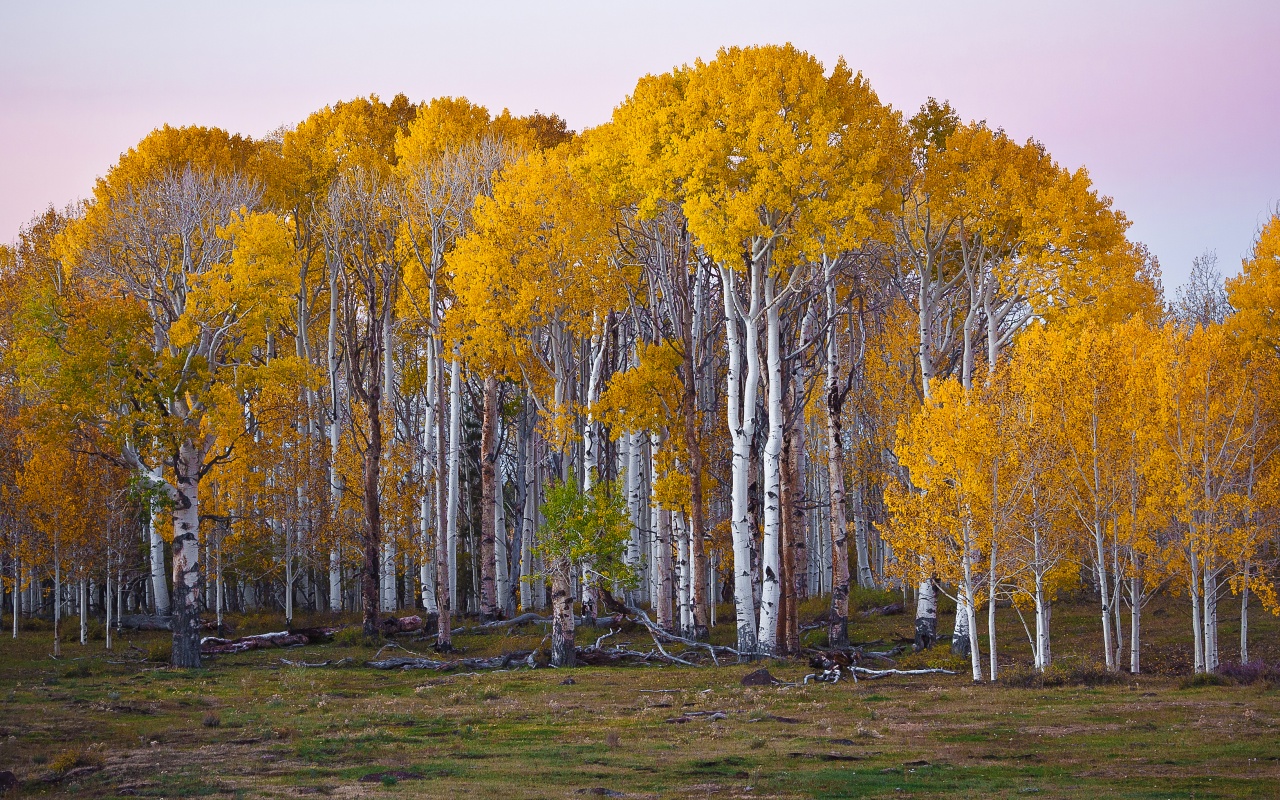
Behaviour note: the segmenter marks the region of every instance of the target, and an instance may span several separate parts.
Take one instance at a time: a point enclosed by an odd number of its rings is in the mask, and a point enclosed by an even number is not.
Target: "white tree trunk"
[[[665,630],[671,631],[675,630],[675,621],[673,615],[673,582],[672,535],[672,511],[663,508],[657,510],[654,534],[654,571],[657,577],[655,591],[651,600],[657,624]]]
[[[160,511],[160,504],[152,500],[147,525],[150,547],[151,577],[154,611],[157,616],[168,616],[171,612],[171,607],[167,580],[163,538],[156,524],[156,518]],[[163,477],[161,469],[155,468],[148,472],[148,478],[154,488],[162,485]]]
[[[1219,667],[1219,657],[1217,623],[1217,603],[1218,599],[1217,568],[1210,565],[1206,558],[1203,568],[1203,576],[1204,588],[1203,597],[1204,613],[1202,623],[1205,641],[1204,648],[1204,670],[1209,673],[1216,673]]]
[[[966,599],[963,609],[967,622],[967,634],[970,650],[970,659],[973,681],[978,682],[982,680],[981,657],[977,632],[973,589],[972,560],[970,556],[971,549],[966,539],[962,556],[963,583],[962,592]],[[961,605],[957,602],[957,615],[962,614]]]
[[[505,512],[505,494],[504,477],[500,467],[496,467],[496,486],[494,515],[495,555],[495,573],[498,609],[505,615],[510,613],[510,543],[508,535]]]
[[[1188,555],[1189,577],[1188,586],[1190,599],[1192,607],[1192,621],[1194,648],[1194,673],[1205,673],[1205,660],[1203,630],[1201,622],[1201,610],[1200,571],[1198,559],[1193,549]]]
[[[88,618],[89,614],[88,605],[88,583],[86,579],[81,578],[78,584],[79,628],[79,642],[81,646],[87,645],[88,635]]]
[[[626,553],[626,563],[635,571],[640,579],[637,583],[642,584],[644,577],[642,551],[641,482],[640,435],[629,431],[623,437],[626,455],[625,482],[628,511],[631,528]],[[638,588],[630,591],[630,601],[634,604],[638,604],[643,590]]]
[[[1140,642],[1141,612],[1143,597],[1142,578],[1133,575],[1130,579],[1130,674],[1140,674]]]
[[[781,463],[783,428],[782,399],[782,365],[780,321],[778,304],[773,296],[774,277],[765,278],[767,377],[767,414],[768,434],[763,451],[763,534],[761,558],[761,590],[759,631],[757,637],[759,652],[773,655],[778,649],[777,635],[781,593]]]
[[[737,635],[737,649],[746,655],[757,652],[757,632],[751,557],[752,535],[748,506],[751,441],[754,435],[754,418],[757,389],[760,377],[757,324],[760,301],[760,279],[756,269],[751,274],[751,295],[749,308],[743,314],[737,301],[733,272],[723,266],[720,271],[725,301],[728,360],[726,403],[728,426],[732,442],[731,491],[731,528]],[[742,373],[744,350],[746,363],[745,379]],[[746,334],[740,338],[739,323]]]
[[[965,592],[958,592],[956,599],[956,612],[951,643],[951,651],[957,655],[969,656],[970,636],[971,602]]]
[[[1035,606],[1035,643],[1033,655],[1034,659],[1034,666],[1037,671],[1043,672],[1047,666],[1045,658],[1046,650],[1047,628],[1045,612],[1045,598],[1043,588],[1043,574],[1037,571],[1034,576],[1035,584],[1034,602]]]
[[[111,562],[112,549],[109,545],[106,549],[106,571],[105,592],[104,596],[105,604],[105,648],[111,651],[113,642],[112,630],[113,618],[113,604],[115,599],[113,595],[113,586]],[[17,609],[17,597],[15,591],[14,602],[14,612],[16,617]]]
[[[461,368],[456,352],[451,367],[449,398],[448,489],[446,527],[446,533],[448,573],[447,577],[451,609],[458,609],[457,582],[457,560],[460,462],[461,446]]]
[[[915,624],[915,641],[917,650],[931,647],[936,638],[937,602],[936,588],[932,578],[926,578],[917,585]],[[927,564],[921,559],[922,565],[927,568]],[[957,604],[957,614],[961,613]]]
[[[1112,599],[1109,589],[1103,531],[1103,521],[1096,516],[1092,526],[1095,549],[1094,563],[1102,607],[1101,614],[1103,632],[1105,664],[1108,671],[1113,672],[1117,669],[1110,606]]]
[[[337,285],[336,266],[331,266],[329,277],[330,304],[327,343],[327,362],[330,398],[328,434],[329,438],[329,468],[331,516],[336,521],[341,513],[341,484],[337,470],[340,441],[339,396],[338,374],[340,363],[337,345],[339,289]],[[335,612],[340,612],[343,606],[341,587],[342,581],[340,553],[336,545],[329,552],[329,587],[330,609]]]
[[[536,496],[537,492],[536,445],[530,435],[524,467],[525,494],[521,516],[521,542],[519,588],[518,587],[520,612],[528,612],[532,607],[532,566],[533,556],[532,551],[535,523]]]
[[[692,578],[690,558],[690,544],[688,531],[684,521],[684,513],[675,513],[672,518],[672,533],[676,543],[676,562],[675,567],[677,591],[678,619],[679,632],[683,635],[691,631],[693,626],[692,607]]]
[[[172,664],[177,667],[196,668],[201,666],[199,626],[200,570],[198,474],[203,461],[201,455],[189,440],[180,445],[174,490],[173,593],[173,645]]]
[[[14,565],[14,581],[12,589],[13,603],[12,639],[17,639],[18,637],[22,607],[21,596],[22,598],[22,582],[23,572],[20,559],[15,558]]]
[[[1240,614],[1240,647],[1239,664],[1245,664],[1249,662],[1248,643],[1248,616],[1249,592],[1250,564],[1246,560],[1243,570],[1244,574],[1242,584]],[[16,596],[15,598],[15,609],[16,607]]]

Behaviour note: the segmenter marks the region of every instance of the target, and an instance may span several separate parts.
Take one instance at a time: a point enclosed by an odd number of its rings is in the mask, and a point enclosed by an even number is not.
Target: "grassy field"
[[[51,659],[51,633],[39,630],[0,640],[0,770],[13,770],[26,793],[87,797],[546,797],[1024,797],[1274,797],[1280,794],[1280,688],[1267,683],[1214,685],[1188,680],[1189,634],[1181,603],[1174,599],[1148,615],[1148,664],[1157,674],[1107,680],[1090,667],[1101,654],[1091,606],[1060,604],[1055,610],[1055,654],[1061,666],[1047,687],[1027,680],[1028,646],[1013,611],[1003,612],[1002,662],[1010,679],[976,686],[964,674],[894,677],[872,681],[746,688],[739,679],[757,666],[531,669],[481,674],[376,671],[362,666],[377,648],[335,643],[219,657],[201,671],[176,671],[145,659],[165,647],[162,634],[127,635],[111,653],[100,642],[63,644],[63,659]],[[456,639],[467,656],[535,647],[542,634],[523,630]],[[858,620],[850,636],[887,650],[911,631],[905,615]],[[1280,624],[1257,613],[1252,622],[1254,653],[1273,662],[1280,651]],[[809,670],[800,662],[768,662],[769,671],[784,681],[799,682]],[[282,627],[280,619],[239,619],[239,634]],[[949,663],[942,650],[901,659],[903,667]],[[316,662],[350,657],[353,666],[315,668],[289,667],[280,660]],[[1224,660],[1235,654],[1235,623],[1223,619]],[[625,632],[610,640],[651,648],[643,632]],[[409,649],[427,653],[428,644],[402,640]],[[733,631],[721,625],[713,638],[727,641]],[[583,631],[582,645],[602,632]]]

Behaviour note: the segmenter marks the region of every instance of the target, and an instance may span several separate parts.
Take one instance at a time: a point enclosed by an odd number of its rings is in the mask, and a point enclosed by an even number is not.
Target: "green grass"
[[[1062,666],[1051,685],[976,685],[963,674],[744,689],[738,680],[757,665],[575,669],[575,685],[562,685],[563,671],[544,669],[470,675],[428,672],[381,672],[359,666],[377,650],[360,639],[283,651],[259,651],[212,660],[204,670],[172,670],[139,657],[165,640],[158,634],[128,635],[111,654],[99,643],[63,645],[64,659],[53,661],[49,633],[25,630],[18,640],[0,639],[0,769],[13,769],[29,794],[83,797],[291,797],[308,794],[354,797],[580,797],[597,788],[635,796],[866,797],[1269,797],[1280,779],[1280,689],[1190,681],[1176,670],[1189,648],[1177,601],[1170,601],[1168,614],[1149,616],[1149,666],[1161,673],[1088,686],[1080,679],[1100,657],[1091,606],[1060,604],[1055,610],[1055,651]],[[854,641],[882,641],[884,651],[911,635],[910,615],[854,617],[850,634]],[[535,647],[543,634],[535,629],[483,636],[459,635],[456,642],[467,657]],[[1002,616],[1001,661],[1010,676],[1024,671],[1029,649],[1011,612]],[[1255,652],[1271,660],[1280,648],[1280,625],[1257,614],[1252,622]],[[281,658],[314,662],[352,657],[357,667],[307,669],[282,665]],[[808,671],[802,661],[767,664],[780,679],[797,682]],[[280,627],[278,619],[236,620],[241,633]],[[56,765],[100,763],[102,767],[57,780]],[[669,722],[691,711],[723,711],[726,719]],[[609,640],[650,648],[644,633],[630,630]],[[388,770],[420,776],[404,780],[360,781]],[[945,650],[902,660],[944,663]],[[1229,621],[1223,619],[1224,658],[1231,658]],[[713,631],[715,640],[732,641],[727,624]],[[809,619],[822,609],[812,600],[803,609]],[[862,603],[868,608],[889,604],[872,595]],[[405,641],[404,646],[426,654],[428,644]],[[579,642],[590,642],[604,630],[582,632]]]

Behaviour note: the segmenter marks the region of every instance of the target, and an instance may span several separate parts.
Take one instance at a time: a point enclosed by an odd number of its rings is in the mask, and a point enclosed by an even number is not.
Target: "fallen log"
[[[201,653],[206,654],[228,654],[244,652],[251,650],[303,645],[328,638],[337,632],[338,628],[310,628],[293,631],[282,631],[246,636],[232,640],[215,637],[204,637],[201,641]]]
[[[383,635],[388,637],[403,633],[410,633],[421,632],[427,635],[435,635],[438,631],[438,614],[428,614],[425,620],[421,616],[413,615],[400,618],[390,617],[385,618],[380,624],[380,629]]]
[[[121,617],[113,621],[119,629],[125,629],[141,631],[172,631],[172,617],[137,614],[129,614]],[[208,620],[200,622],[199,628],[205,630],[212,630],[217,628],[217,621]]]
[[[117,621],[118,628],[143,631],[172,631],[172,618],[165,616],[137,615],[121,615]]]
[[[864,676],[870,679],[880,678],[892,675],[909,675],[941,674],[954,675],[959,674],[955,671],[941,668],[908,669],[906,670],[892,669],[876,670],[860,667],[853,667],[852,670],[855,674]]]
[[[474,671],[511,668],[515,664],[523,663],[531,667],[543,666],[535,657],[537,650],[524,650],[487,658],[474,658],[443,661],[414,654],[367,661],[365,665],[374,669],[389,670],[395,669],[402,670],[419,669],[443,672],[458,670]],[[574,649],[576,662],[588,666],[612,666],[626,663],[637,664],[647,664],[655,661],[669,663],[688,663],[658,651],[641,652],[624,648],[611,648],[592,646]]]
[[[866,618],[874,616],[881,616],[896,615],[904,613],[905,609],[903,603],[893,603],[885,606],[871,608],[860,612],[860,616]]]
[[[522,661],[534,651],[518,651],[500,656],[485,658],[460,659],[449,661],[443,661],[417,656],[394,657],[380,660],[367,661],[365,665],[375,669],[386,670],[397,669],[401,670],[422,669],[438,671],[451,671],[457,669],[464,669],[472,671],[484,669],[507,669],[514,662]]]

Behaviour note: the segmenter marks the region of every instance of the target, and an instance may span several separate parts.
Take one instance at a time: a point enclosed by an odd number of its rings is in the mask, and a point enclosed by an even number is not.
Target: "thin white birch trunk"
[[[628,512],[631,527],[626,553],[626,563],[637,572],[642,582],[644,577],[641,550],[641,490],[639,434],[628,432],[622,437],[626,456],[625,478]],[[633,604],[640,602],[641,589],[629,590],[630,599]]]
[[[1246,559],[1243,566],[1243,573],[1241,593],[1240,618],[1240,647],[1239,664],[1245,664],[1249,662],[1248,643],[1248,620],[1250,564]]]
[[[497,606],[501,613],[510,614],[510,547],[505,512],[505,488],[503,471],[495,465],[495,482],[494,533],[495,541],[495,572],[497,595]],[[499,429],[501,429],[501,419],[499,419]]]
[[[737,635],[737,649],[744,654],[757,653],[757,631],[751,558],[752,536],[748,505],[751,442],[754,435],[756,394],[760,378],[757,323],[760,307],[760,278],[757,267],[750,274],[751,296],[745,314],[738,300],[733,272],[724,266],[720,270],[725,306],[728,361],[726,403],[728,427],[732,442],[731,489],[731,527]],[[745,350],[746,376],[742,374]]]
[[[451,366],[449,394],[448,494],[447,503],[446,532],[448,574],[447,577],[451,609],[459,609],[457,591],[457,560],[460,464],[461,444],[461,368],[456,349]]]
[[[1205,641],[1204,648],[1204,672],[1215,673],[1219,667],[1219,655],[1217,629],[1217,597],[1218,593],[1217,578],[1217,567],[1211,567],[1207,557],[1202,569],[1204,588],[1203,597],[1204,613],[1202,623]]]
[[[104,596],[105,604],[105,648],[111,651],[113,642],[112,626],[113,622],[113,606],[114,600],[111,561],[112,563],[112,548],[108,545],[106,549],[106,569],[105,592]],[[17,598],[15,593],[14,613],[17,614]]]
[[[78,584],[79,628],[79,642],[82,647],[87,644],[88,636],[88,583],[85,578],[81,578]]]
[[[331,516],[335,524],[341,514],[341,487],[337,469],[340,443],[339,385],[338,376],[340,361],[337,346],[338,316],[338,291],[336,265],[330,265],[328,278],[330,301],[326,359],[328,374],[330,398],[328,435],[329,439],[329,481]],[[336,544],[329,551],[329,589],[330,609],[336,613],[343,609],[341,562],[340,552]]]
[[[1136,575],[1130,578],[1130,670],[1131,674],[1140,674],[1140,643],[1141,611],[1143,600],[1142,579]]]
[[[1115,671],[1117,667],[1114,646],[1114,640],[1111,625],[1112,621],[1110,604],[1112,599],[1109,589],[1103,528],[1103,521],[1096,515],[1092,526],[1095,548],[1094,561],[1099,594],[1102,606],[1101,615],[1103,632],[1105,665],[1108,671]]]
[[[533,555],[532,551],[535,522],[536,484],[537,475],[536,462],[536,447],[530,432],[524,467],[525,494],[521,515],[521,542],[519,588],[519,604],[521,612],[528,612],[532,607],[532,567]]]
[[[1201,619],[1201,595],[1200,584],[1201,578],[1198,558],[1193,548],[1188,554],[1188,564],[1190,573],[1188,582],[1189,596],[1192,607],[1192,622],[1194,646],[1194,673],[1205,673],[1205,660],[1203,630]]]
[[[765,654],[775,654],[778,650],[777,638],[779,607],[781,596],[781,460],[783,429],[782,396],[783,391],[780,316],[779,304],[774,296],[775,279],[771,276],[764,279],[767,367],[767,417],[768,433],[764,448],[762,468],[764,506],[763,511],[763,535],[761,553],[761,585],[759,630],[757,635],[758,651]]]
[[[202,461],[201,455],[189,440],[179,446],[174,494],[173,588],[173,666],[189,668],[201,667],[200,641],[198,616],[200,592],[199,504],[198,477]]]
[[[966,532],[962,555],[962,565],[963,585],[960,594],[964,595],[966,601],[964,605],[957,604],[957,617],[961,614],[962,607],[968,628],[967,633],[970,650],[969,654],[973,681],[978,682],[982,680],[981,658],[978,641],[974,604],[971,546],[968,535]]]
[[[15,558],[14,565],[14,582],[12,591],[13,597],[13,605],[12,638],[17,640],[19,632],[22,607],[21,596],[22,598],[22,584],[23,572],[20,558]]]
[[[675,567],[677,591],[678,619],[679,631],[682,635],[691,631],[693,626],[692,609],[692,574],[690,568],[690,541],[683,513],[674,513],[672,519],[672,530],[676,545],[676,562]]]
[[[651,600],[654,610],[657,624],[665,630],[675,631],[675,621],[673,611],[673,587],[672,526],[672,512],[667,509],[659,509],[657,513],[657,523],[655,527],[655,570],[658,576],[656,594]]]
[[[170,616],[171,607],[166,576],[166,569],[164,549],[164,541],[156,524],[156,518],[160,511],[160,505],[153,500],[150,505],[147,527],[150,545],[151,577],[154,611],[157,616]],[[155,467],[147,474],[153,488],[161,485],[163,478],[161,469]]]

